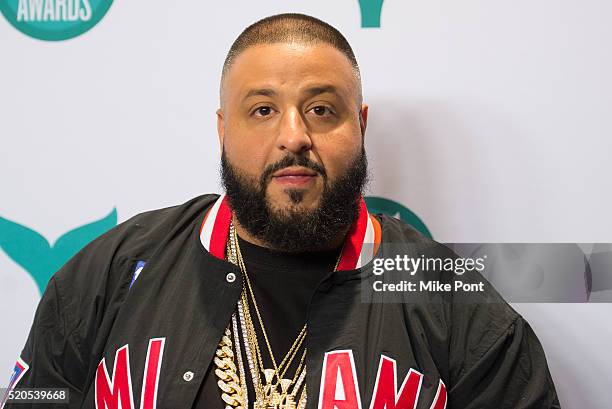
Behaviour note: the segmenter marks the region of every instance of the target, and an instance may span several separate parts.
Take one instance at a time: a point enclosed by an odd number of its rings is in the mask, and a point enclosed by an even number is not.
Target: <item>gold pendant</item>
[[[263,371],[266,384],[263,389],[263,398],[261,402],[262,406],[260,407],[267,409],[296,409],[297,406],[293,395],[289,393],[293,380],[289,379],[281,379],[277,384],[273,384],[274,377],[277,372],[273,369],[264,369]],[[280,391],[277,389],[280,385]]]
[[[271,385],[274,377],[275,371],[274,369],[265,369],[263,370],[266,383],[266,385]]]

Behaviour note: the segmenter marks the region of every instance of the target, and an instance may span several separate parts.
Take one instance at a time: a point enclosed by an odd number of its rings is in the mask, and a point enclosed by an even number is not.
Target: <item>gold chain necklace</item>
[[[277,365],[257,303],[254,294],[253,289],[239,246],[236,232],[232,225],[230,229],[232,243],[230,248],[234,249],[237,256],[239,266],[245,278],[246,287],[243,293],[242,302],[248,328],[247,335],[252,347],[256,351],[257,355],[246,359],[258,361],[259,367],[265,379],[265,386],[260,382],[255,382],[256,398],[256,406],[264,408],[295,408],[298,390],[302,382],[298,382],[302,371],[304,375],[300,378],[303,382],[305,374],[303,363],[306,353],[305,349],[295,375],[292,379],[285,379],[284,376],[297,353],[306,335],[306,324],[302,329],[281,364]],[[263,361],[256,334],[255,327],[250,313],[246,289],[250,295],[270,357],[274,367],[273,369],[267,369],[263,367]],[[300,401],[305,402],[305,393],[298,401],[298,406],[302,406]],[[253,379],[262,379],[255,375],[252,370]],[[276,382],[273,381],[276,376]]]
[[[270,357],[274,367],[274,373],[269,369],[263,370],[267,381],[271,377],[276,376],[279,383],[281,380],[281,368],[286,364],[288,368],[295,355],[294,350],[297,351],[303,340],[305,338],[307,325],[305,324],[295,340],[287,354],[284,358],[280,365],[277,365],[267,334],[254,294],[252,287],[237,240],[236,239],[237,256],[238,254],[239,265],[244,276],[247,286],[260,326]],[[259,354],[260,362],[261,364],[261,354]],[[283,375],[287,368],[284,370]]]
[[[228,261],[238,265],[244,277],[243,288],[238,305],[238,310],[246,358],[250,371],[256,394],[253,408],[292,409],[301,409],[305,408],[307,397],[305,384],[298,399],[297,394],[305,379],[306,369],[304,361],[308,349],[304,349],[294,376],[290,379],[284,378],[306,337],[307,331],[307,325],[305,324],[282,361],[277,365],[257,303],[240,249],[236,231],[232,223],[230,229],[227,251]],[[227,405],[226,409],[234,408],[241,409],[248,407],[248,396],[244,371],[240,348],[240,336],[238,332],[235,312],[232,316],[233,335],[234,341],[230,340],[231,332],[228,327],[217,349],[214,362],[217,367],[215,373],[219,379],[217,383],[222,392],[222,398]],[[248,301],[250,295],[254,308],[274,369],[264,368],[254,323],[251,315]],[[259,370],[263,375],[266,385],[262,384]],[[234,356],[239,361],[238,369],[234,363]],[[339,256],[334,267],[335,272],[340,260]],[[237,354],[232,349],[232,345],[236,346]],[[236,372],[237,368],[240,372],[240,377]]]

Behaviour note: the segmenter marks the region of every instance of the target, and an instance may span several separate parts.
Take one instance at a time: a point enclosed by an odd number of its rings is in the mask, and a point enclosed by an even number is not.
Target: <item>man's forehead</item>
[[[354,69],[347,57],[341,52],[330,45],[324,43],[310,44],[288,43],[254,45],[245,50],[235,59],[226,76],[223,86],[228,88],[224,91],[234,94],[239,93],[241,98],[254,95],[273,95],[279,88],[288,87],[296,91],[314,94],[325,92],[343,94],[353,89],[357,80]]]

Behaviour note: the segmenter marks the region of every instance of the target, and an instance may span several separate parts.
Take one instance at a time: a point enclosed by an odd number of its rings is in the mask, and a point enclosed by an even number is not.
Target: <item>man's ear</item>
[[[219,143],[220,152],[224,151],[223,150],[223,148],[225,133],[225,129],[224,116],[223,112],[221,108],[218,108],[216,112],[217,118],[217,129],[218,133]]]
[[[366,104],[362,104],[359,114],[360,125],[362,137],[362,139],[365,138],[365,133],[367,125],[368,113],[368,105]]]

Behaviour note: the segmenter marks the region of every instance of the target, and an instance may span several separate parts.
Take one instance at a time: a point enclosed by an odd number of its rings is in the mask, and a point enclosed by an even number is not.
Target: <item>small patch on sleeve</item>
[[[146,263],[145,261],[139,260],[136,264],[134,270],[131,282],[129,287],[131,290],[131,288],[137,279],[140,274]]]
[[[14,389],[18,383],[23,377],[28,370],[29,366],[24,360],[19,357],[16,363],[4,395],[0,401],[0,409],[3,409],[10,391]]]

